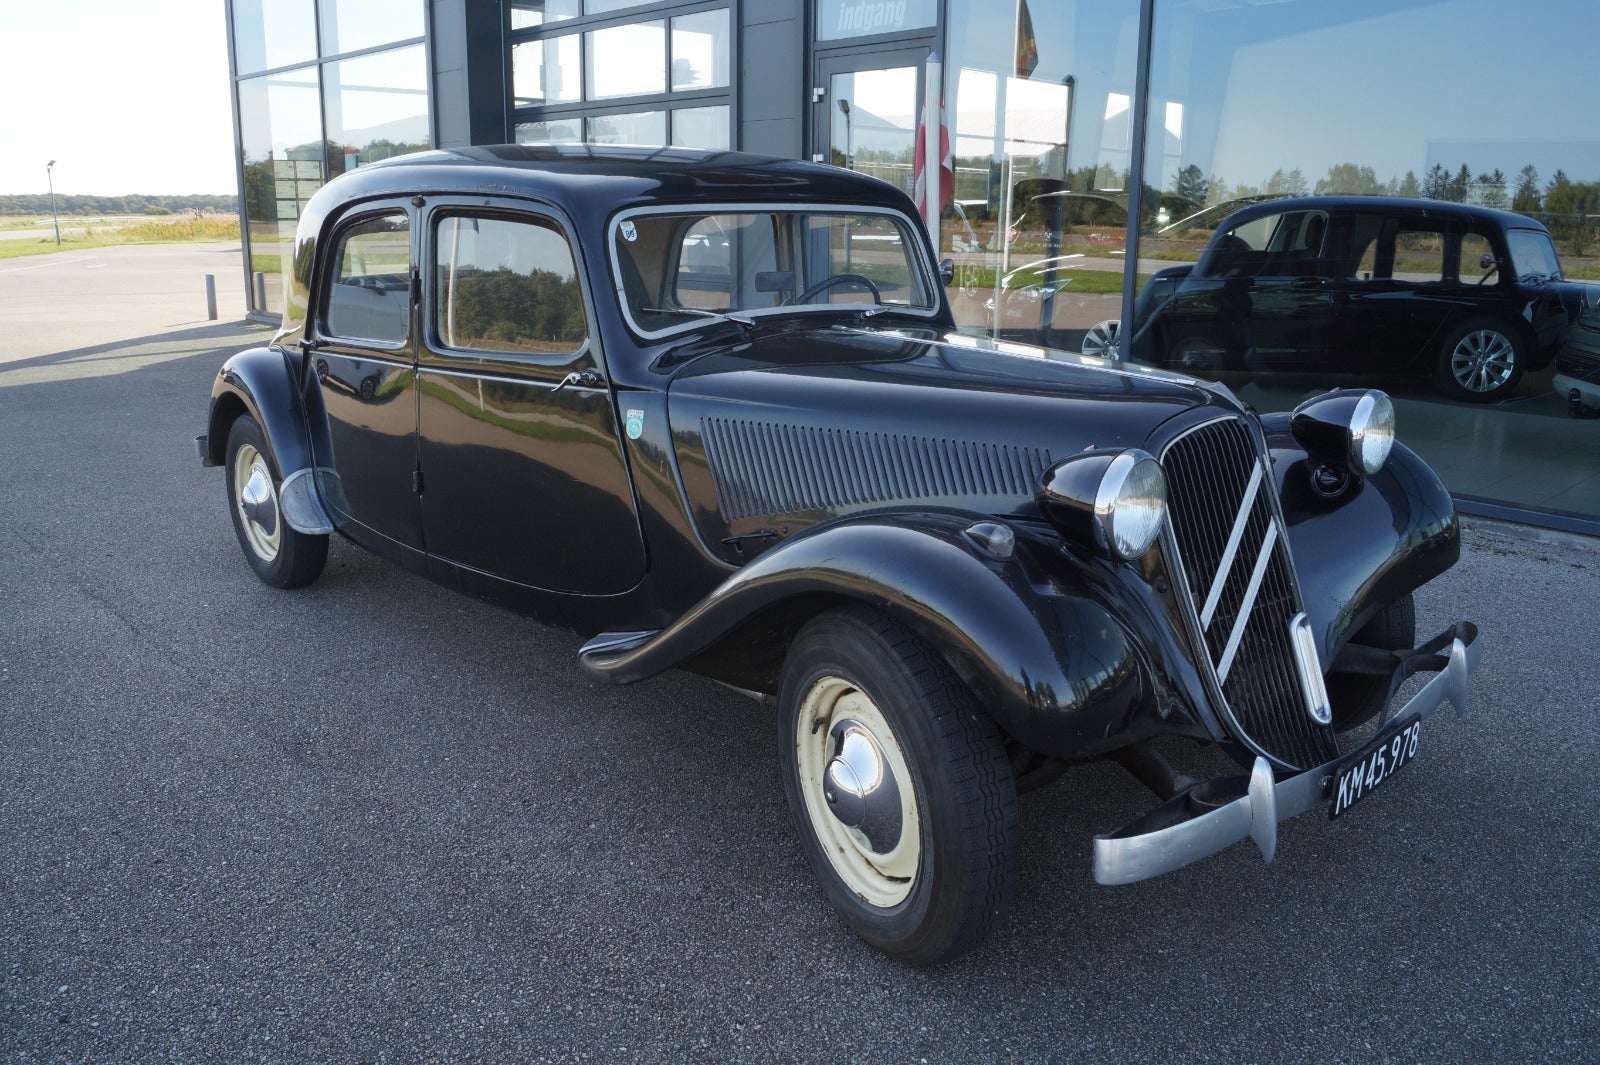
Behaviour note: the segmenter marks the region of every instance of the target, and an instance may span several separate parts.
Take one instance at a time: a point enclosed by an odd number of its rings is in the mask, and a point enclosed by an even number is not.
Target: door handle
[[[569,386],[576,386],[586,388],[598,388],[604,386],[605,380],[599,373],[591,370],[571,372],[553,388],[551,394],[561,391]]]
[[[1297,277],[1291,281],[1291,288],[1298,290],[1313,290],[1321,287],[1325,283],[1324,279],[1316,277]]]

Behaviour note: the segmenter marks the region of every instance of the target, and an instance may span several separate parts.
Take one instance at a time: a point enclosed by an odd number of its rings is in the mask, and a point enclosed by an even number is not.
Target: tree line
[[[1454,170],[1436,163],[1420,177],[1410,169],[1403,176],[1380,180],[1372,167],[1347,162],[1331,166],[1325,176],[1312,184],[1301,169],[1277,170],[1262,183],[1232,185],[1219,175],[1206,176],[1196,164],[1185,167],[1174,175],[1171,192],[1176,198],[1196,205],[1213,204],[1272,195],[1386,195],[1432,199],[1506,209],[1527,214],[1584,215],[1600,213],[1600,182],[1574,181],[1563,169],[1557,169],[1548,181],[1542,181],[1538,169],[1530,163],[1510,179],[1499,167],[1474,174],[1467,162]]]
[[[134,194],[114,196],[71,194],[58,194],[55,198],[57,212],[62,215],[165,215],[189,212],[238,214],[238,198],[234,195],[156,195]],[[0,194],[0,216],[48,216],[51,211],[51,197],[47,194]]]

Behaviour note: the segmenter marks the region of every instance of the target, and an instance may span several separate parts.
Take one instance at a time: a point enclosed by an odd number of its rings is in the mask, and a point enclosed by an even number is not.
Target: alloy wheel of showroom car
[[[227,463],[230,510],[238,540],[252,569],[265,584],[280,588],[300,587],[314,581],[325,565],[329,537],[297,532],[284,521],[279,500],[281,478],[269,454],[261,428],[251,415],[242,415],[233,422],[227,439]]]
[[[1087,355],[1114,358],[1117,354],[1118,338],[1120,322],[1113,319],[1100,322],[1088,330],[1081,344],[1081,353]]]
[[[1436,383],[1448,397],[1472,402],[1487,402],[1507,396],[1514,390],[1522,375],[1524,364],[1521,339],[1516,333],[1494,319],[1476,317],[1449,333],[1441,347],[1441,356],[1435,372]]]
[[[856,933],[883,951],[915,964],[935,964],[960,954],[987,936],[1009,905],[1019,836],[1014,785],[1001,737],[991,718],[979,711],[970,692],[933,648],[891,619],[865,609],[847,608],[828,612],[810,622],[797,637],[786,660],[780,693],[782,769],[786,793],[808,860],[831,903]]]

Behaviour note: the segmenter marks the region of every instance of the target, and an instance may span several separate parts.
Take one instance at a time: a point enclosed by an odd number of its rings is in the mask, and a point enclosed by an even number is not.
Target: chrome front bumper
[[[1115,832],[1094,838],[1094,876],[1101,885],[1128,884],[1165,874],[1211,856],[1246,838],[1253,839],[1268,863],[1274,858],[1278,823],[1311,810],[1329,800],[1329,789],[1339,770],[1389,740],[1392,726],[1425,718],[1447,699],[1460,717],[1467,711],[1469,678],[1482,656],[1476,628],[1465,622],[1417,651],[1424,656],[1437,644],[1433,663],[1412,666],[1408,673],[1438,671],[1376,734],[1364,748],[1279,782],[1266,759],[1258,756],[1249,777],[1232,777],[1200,784],[1177,796]]]

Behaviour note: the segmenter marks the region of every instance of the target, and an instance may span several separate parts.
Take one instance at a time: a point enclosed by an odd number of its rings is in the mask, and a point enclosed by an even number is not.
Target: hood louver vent
[[[703,418],[701,429],[720,507],[726,520],[814,511],[828,511],[920,502],[934,504],[952,500],[992,500],[1007,511],[1032,498],[1040,477],[1051,461],[1048,451],[1037,448],[899,434],[764,423],[741,419]]]

